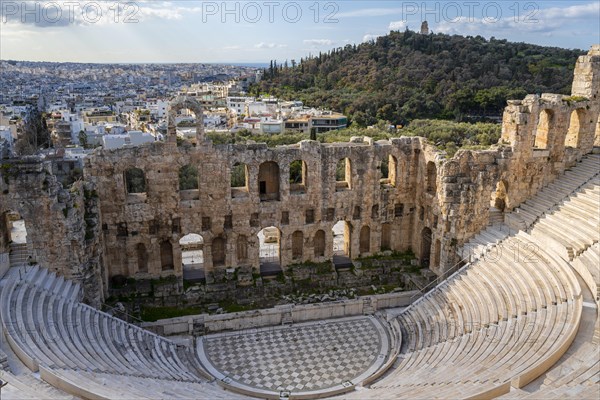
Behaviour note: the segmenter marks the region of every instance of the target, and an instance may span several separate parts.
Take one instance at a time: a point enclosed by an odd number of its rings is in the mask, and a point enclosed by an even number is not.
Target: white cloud
[[[406,22],[404,21],[391,21],[388,28],[390,31],[403,30],[406,28]]]
[[[286,44],[282,44],[270,43],[261,42],[253,46],[256,48],[263,49],[283,48],[287,47],[287,45]]]
[[[0,8],[0,16],[3,23],[10,21],[40,27],[66,27],[72,25],[99,25],[142,22],[152,20],[181,20],[187,15],[201,12],[201,7],[177,6],[167,1],[152,1],[138,0],[134,2],[122,2],[94,1],[82,2],[67,0],[24,0],[24,1],[5,3]]]
[[[590,3],[581,5],[568,6],[563,8],[557,7],[535,10],[517,16],[513,15],[500,18],[495,18],[491,16],[487,18],[469,18],[462,16],[453,21],[442,21],[433,30],[437,32],[449,34],[479,34],[484,36],[503,35],[517,32],[530,33],[538,33],[549,36],[566,25],[575,24],[586,19],[597,20],[600,16],[600,3]]]
[[[331,46],[335,44],[335,42],[329,39],[307,39],[302,41],[305,45],[316,46]]]
[[[366,42],[374,40],[383,35],[375,34],[365,34],[363,37],[362,42]]]

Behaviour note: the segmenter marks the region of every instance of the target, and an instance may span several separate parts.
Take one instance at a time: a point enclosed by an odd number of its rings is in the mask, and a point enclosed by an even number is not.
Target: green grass
[[[190,315],[202,314],[202,309],[198,307],[153,307],[143,306],[141,313],[141,319],[147,322],[153,322],[162,319],[172,318]]]
[[[226,300],[228,301],[223,301],[219,303],[219,306],[225,311],[229,313],[244,311],[252,310],[258,308],[258,307],[251,305],[242,305],[235,303],[230,300]]]

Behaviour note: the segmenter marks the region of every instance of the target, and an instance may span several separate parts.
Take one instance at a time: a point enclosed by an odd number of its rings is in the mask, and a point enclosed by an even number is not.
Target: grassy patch
[[[202,309],[198,307],[155,307],[143,306],[141,312],[141,319],[148,322],[153,322],[162,319],[172,318],[190,315],[202,314]]]

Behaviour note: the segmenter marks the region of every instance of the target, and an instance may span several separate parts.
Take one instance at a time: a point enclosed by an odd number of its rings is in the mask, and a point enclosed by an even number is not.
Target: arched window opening
[[[163,271],[172,270],[174,269],[173,250],[171,242],[167,240],[163,240],[160,245],[161,267]]]
[[[539,117],[538,124],[536,130],[534,144],[534,149],[548,149],[549,138],[550,124],[552,123],[554,114],[551,110],[542,110]]]
[[[131,168],[125,171],[126,193],[129,194],[141,194],[147,192],[147,186],[144,172],[138,168]]]
[[[314,242],[314,253],[315,257],[324,257],[325,255],[325,233],[323,230],[319,230],[315,233]]]
[[[223,266],[225,265],[226,255],[226,242],[224,238],[220,237],[215,237],[212,242],[212,259],[214,267]]]
[[[585,110],[581,109],[577,109],[572,112],[570,118],[569,126],[565,140],[564,147],[569,147],[578,148],[580,144],[582,134],[584,130],[585,122]]]
[[[279,167],[277,163],[271,161],[262,163],[259,168],[258,182],[259,184],[259,196],[261,201],[279,201],[279,186],[280,178]]]
[[[369,226],[366,226],[366,225],[361,228],[359,242],[359,250],[361,255],[365,254],[370,252],[370,230]]]
[[[198,180],[198,167],[191,165],[186,165],[181,167],[179,171],[179,190],[181,191],[194,190],[198,190],[199,185]]]
[[[305,193],[307,188],[307,165],[304,161],[300,160],[296,160],[290,163],[290,167],[289,179],[290,187],[290,193],[300,194]]]
[[[397,168],[397,161],[395,157],[390,155],[383,160],[380,165],[380,169],[381,175],[380,183],[383,185],[388,185],[394,187],[396,186]]]
[[[339,191],[353,188],[352,187],[352,174],[351,161],[349,158],[345,158],[338,161],[336,168],[336,190]]]
[[[231,192],[232,198],[241,197],[247,196],[248,190],[248,168],[245,164],[241,163],[235,163],[231,170],[230,180]]]
[[[295,231],[292,235],[292,259],[295,260],[301,260],[303,256],[303,250],[304,242],[303,244],[304,239],[303,234],[301,231]]]

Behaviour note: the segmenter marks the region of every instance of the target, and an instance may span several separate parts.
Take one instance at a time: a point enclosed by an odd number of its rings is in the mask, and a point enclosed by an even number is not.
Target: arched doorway
[[[179,240],[181,251],[182,259],[183,279],[191,281],[198,281],[205,279],[204,258],[204,241],[202,235],[192,233],[184,236]]]
[[[31,254],[29,250],[27,230],[25,222],[17,212],[8,211],[0,215],[0,267],[4,272],[12,265],[19,265],[28,264],[31,259]]]
[[[426,227],[422,229],[421,238],[421,267],[430,267],[430,261],[432,241],[432,230]]]
[[[507,208],[509,203],[508,198],[508,184],[503,179],[496,184],[496,190],[492,193],[490,205],[491,206],[490,211],[491,214],[499,212],[500,213],[504,213]]]
[[[352,268],[351,255],[351,245],[352,227],[348,221],[339,221],[332,227],[333,235],[333,261],[337,269],[338,268]]]
[[[259,244],[259,252],[260,272],[262,276],[273,276],[282,271],[280,258],[281,242],[281,233],[279,229],[273,226],[270,226],[262,229],[258,234]]]

